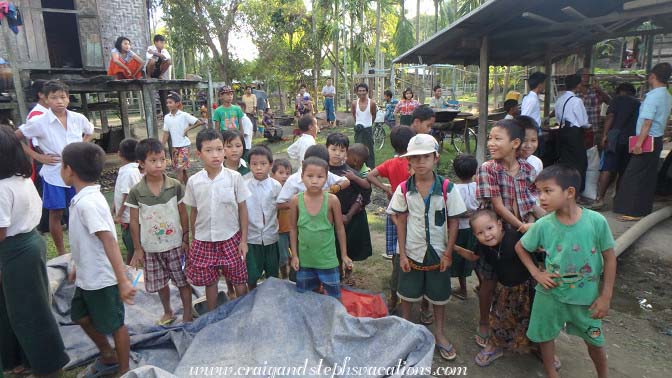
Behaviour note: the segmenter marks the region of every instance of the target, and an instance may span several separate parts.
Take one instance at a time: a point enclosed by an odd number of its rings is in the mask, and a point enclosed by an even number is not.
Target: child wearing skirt
[[[456,246],[455,251],[467,260],[474,261],[483,259],[494,267],[498,281],[489,318],[489,324],[492,334],[488,339],[486,345],[475,357],[475,363],[482,367],[490,365],[493,361],[503,356],[504,350],[509,350],[521,353],[529,352],[531,344],[526,335],[529,322],[534,294],[534,282],[515,252],[515,246],[522,235],[514,230],[504,230],[501,222],[493,210],[479,210],[470,219],[471,228],[478,241],[474,252]]]
[[[476,195],[477,186],[474,177],[478,168],[478,160],[472,155],[464,154],[460,154],[453,160],[453,166],[455,173],[459,180],[455,185],[455,189],[459,191],[467,209],[467,212],[460,216],[458,220],[459,227],[456,245],[469,250],[474,250],[476,243],[476,239],[472,231],[469,223],[469,219],[474,212],[478,209],[479,205]],[[459,284],[459,289],[454,289],[452,293],[457,299],[465,300],[467,296],[467,291],[466,278],[471,275],[473,268],[472,262],[455,253],[453,256],[453,263],[451,267],[451,274],[453,278],[458,278]]]
[[[46,267],[46,243],[35,229],[40,221],[42,210],[42,202],[30,178],[32,171],[31,163],[24,153],[18,138],[8,127],[2,126],[0,130],[0,154],[3,158],[3,163],[0,167],[0,269],[2,273],[0,279],[0,376],[3,369],[11,370],[15,373],[20,373],[29,368],[37,376],[48,376],[57,375],[60,369],[69,362],[59,330],[50,308],[48,282]]]

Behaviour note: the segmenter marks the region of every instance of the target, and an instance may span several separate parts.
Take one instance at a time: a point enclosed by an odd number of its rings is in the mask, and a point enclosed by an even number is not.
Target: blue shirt
[[[385,121],[395,121],[394,110],[399,100],[393,98],[390,102],[386,103],[385,112]]]
[[[672,97],[666,87],[659,87],[648,92],[643,102],[640,107],[636,128],[636,134],[639,135],[643,124],[645,120],[652,120],[652,125],[648,134],[653,137],[659,137],[663,136],[665,127],[669,118],[672,107]]]

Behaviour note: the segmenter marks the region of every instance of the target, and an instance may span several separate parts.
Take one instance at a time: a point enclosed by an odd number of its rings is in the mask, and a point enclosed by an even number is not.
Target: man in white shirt
[[[377,108],[375,101],[369,98],[369,89],[367,83],[359,83],[356,88],[357,99],[352,102],[351,109],[352,114],[355,121],[355,143],[361,143],[367,146],[369,153],[369,157],[366,162],[368,167],[375,167],[375,159],[372,130],[373,120],[375,119]]]
[[[334,99],[336,91],[334,86],[332,84],[332,79],[327,79],[326,84],[322,89],[322,94],[325,98],[324,106],[327,119],[328,123],[330,128],[335,126],[335,114]]]
[[[542,123],[540,105],[539,94],[544,93],[546,74],[540,72],[536,72],[529,76],[528,83],[531,91],[523,98],[520,111],[522,116],[528,116],[535,120],[541,129]]]
[[[33,159],[43,164],[39,174],[43,180],[43,207],[49,211],[49,230],[59,255],[65,254],[61,221],[64,211],[75,194],[75,190],[64,183],[60,175],[61,167],[61,154],[66,145],[76,142],[89,142],[92,138],[94,129],[92,124],[83,115],[67,110],[69,102],[69,90],[67,86],[59,81],[48,81],[43,88],[43,92],[47,99],[49,109],[46,113],[32,118],[18,129],[15,133],[20,140],[36,138],[43,153],[34,152],[24,141],[23,146],[25,152]]]
[[[556,118],[560,124],[559,139],[559,158],[558,162],[572,167],[578,170],[582,178],[582,185],[578,193],[583,191],[585,184],[585,176],[587,168],[587,158],[584,137],[584,130],[591,128],[588,120],[588,116],[582,100],[576,96],[576,91],[580,89],[581,81],[581,77],[575,75],[571,75],[565,78],[566,91],[556,100],[555,109]]]

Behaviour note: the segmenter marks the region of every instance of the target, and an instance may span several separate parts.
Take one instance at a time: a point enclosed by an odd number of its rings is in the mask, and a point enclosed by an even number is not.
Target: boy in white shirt
[[[316,144],[315,139],[319,130],[316,118],[309,114],[301,117],[298,122],[298,128],[302,133],[301,137],[292,144],[287,150],[288,155],[290,159],[297,160],[300,166],[303,162],[305,153],[308,148]]]
[[[115,226],[106,200],[95,183],[99,179],[103,169],[105,157],[104,151],[98,145],[78,142],[70,144],[62,150],[62,165],[60,174],[64,183],[73,186],[77,192],[70,205],[69,230],[69,239],[74,265],[68,278],[75,283],[76,287],[71,306],[71,317],[74,322],[79,324],[100,351],[100,358],[90,368],[89,375],[94,376],[110,375],[115,373],[122,375],[129,370],[130,337],[124,322],[124,302],[132,305],[135,291],[126,275],[126,269],[118,246]],[[114,350],[106,339],[109,334],[113,335],[115,346]]]
[[[39,174],[43,180],[43,207],[49,211],[49,230],[59,255],[66,253],[63,241],[63,231],[61,221],[64,211],[75,194],[75,190],[65,183],[60,176],[61,164],[61,154],[66,145],[75,142],[87,142],[91,140],[94,129],[92,124],[83,115],[67,110],[69,102],[69,90],[67,86],[59,81],[46,82],[42,90],[47,99],[49,109],[46,113],[32,118],[15,132],[18,138],[23,141],[24,152],[32,158],[43,164]],[[43,153],[34,152],[25,142],[25,138],[37,140]]]
[[[158,34],[153,37],[153,45],[149,46],[146,55],[146,63],[145,68],[147,76],[151,78],[156,78],[166,80],[170,80],[170,67],[172,63],[171,57],[169,53],[165,48],[165,36]]]
[[[191,143],[187,135],[189,131],[203,124],[203,122],[194,116],[179,109],[181,104],[181,98],[176,92],[171,92],[166,99],[166,104],[170,112],[164,116],[164,120],[163,133],[161,141],[164,146],[170,136],[172,147],[172,164],[173,168],[176,172],[176,177],[182,184],[186,184],[187,178],[187,170],[190,166],[190,150]]]
[[[128,138],[121,141],[119,148],[118,155],[123,165],[119,169],[115,183],[113,208],[112,210],[115,223],[120,224],[122,231],[122,239],[127,251],[126,262],[129,265],[134,253],[133,243],[129,227],[130,219],[130,213],[128,208],[125,204],[126,198],[132,187],[136,185],[141,179],[142,175],[140,173],[135,151],[138,143],[135,139]]]
[[[300,167],[297,172],[289,176],[282,188],[277,199],[278,207],[281,209],[289,209],[289,202],[292,198],[295,195],[306,190],[305,184],[303,182],[301,176],[302,170]],[[346,188],[350,185],[350,181],[347,178],[336,175],[328,171],[328,177],[323,189],[328,191],[333,194],[334,194]],[[308,148],[305,153],[305,158],[312,157],[317,157],[329,162],[329,155],[326,146],[322,145],[315,145]]]
[[[241,108],[244,114],[241,120],[241,130],[244,136],[244,140],[245,144],[244,143],[245,151],[249,152],[252,147],[252,138],[254,131],[254,126],[252,121],[247,114],[252,114],[246,112],[246,103],[241,101],[237,103]]]
[[[248,277],[245,259],[248,249],[247,241],[248,231],[248,214],[246,202],[250,195],[241,175],[237,172],[223,167],[224,157],[224,145],[221,133],[213,129],[206,129],[199,132],[196,140],[197,154],[204,164],[204,169],[189,178],[183,202],[191,207],[190,220],[194,238],[188,253],[185,273],[189,282],[196,286],[206,286],[206,298],[208,309],[213,310],[217,304],[217,284],[219,280],[220,272],[233,284],[237,297],[246,294]]]
[[[279,276],[279,250],[278,246],[279,234],[279,225],[277,215],[276,201],[282,187],[280,183],[269,176],[273,160],[272,152],[265,146],[256,146],[249,151],[251,175],[246,182],[251,195],[246,202],[249,218],[248,244],[249,250],[247,256],[248,284],[251,290],[256,288],[258,279],[264,274],[265,278]]]

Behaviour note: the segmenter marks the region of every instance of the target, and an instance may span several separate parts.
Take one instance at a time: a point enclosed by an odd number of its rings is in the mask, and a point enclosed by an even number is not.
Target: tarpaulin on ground
[[[434,350],[434,337],[425,327],[416,325],[394,316],[377,319],[351,317],[341,303],[330,297],[314,293],[298,293],[291,282],[270,278],[249,294],[239,299],[222,305],[187,325],[179,324],[165,328],[154,325],[163,311],[157,295],[147,294],[140,286],[133,305],[126,306],[126,324],[131,335],[132,367],[145,367],[131,372],[130,377],[197,376],[211,375],[230,376],[386,376],[399,377],[417,375],[420,371],[429,374]],[[48,271],[54,295],[53,309],[71,361],[69,367],[85,364],[97,355],[97,349],[80,328],[70,320],[70,302],[75,286],[66,280],[67,257],[60,257],[49,262]],[[171,287],[171,299],[173,307],[180,320],[182,307],[176,289]]]

